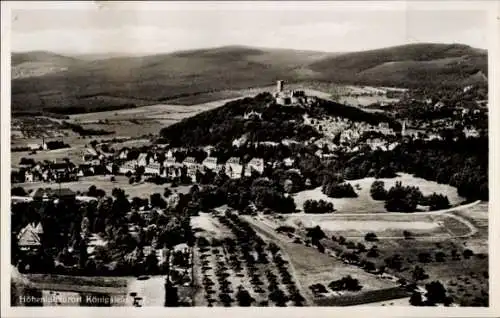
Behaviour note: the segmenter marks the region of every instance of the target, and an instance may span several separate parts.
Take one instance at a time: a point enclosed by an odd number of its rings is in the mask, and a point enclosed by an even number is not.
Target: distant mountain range
[[[41,51],[12,54],[12,110],[30,110],[73,106],[84,107],[89,103],[98,106],[127,104],[142,105],[160,102],[192,94],[270,85],[279,78],[291,82],[324,81],[346,84],[379,85],[401,87],[413,87],[421,85],[463,85],[487,81],[487,51],[458,44],[412,44],[375,50],[349,53],[334,53],[231,46],[143,56],[90,55],[68,56]]]

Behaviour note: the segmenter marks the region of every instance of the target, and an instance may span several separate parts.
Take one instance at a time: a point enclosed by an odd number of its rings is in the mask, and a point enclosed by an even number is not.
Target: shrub
[[[426,279],[429,277],[425,272],[425,271],[422,267],[418,266],[416,266],[412,272],[412,276],[414,281],[417,281]]]
[[[369,272],[374,271],[375,271],[376,268],[374,263],[370,261],[365,261],[363,266],[364,270]]]
[[[375,246],[374,246],[367,252],[366,256],[368,257],[375,258],[373,257],[378,257],[379,255],[378,248]]]
[[[436,262],[444,262],[445,258],[445,256],[446,256],[444,252],[440,251],[436,253],[435,258]]]
[[[315,293],[327,293],[328,291],[324,285],[320,283],[318,283],[310,286],[308,287]]]
[[[327,183],[323,186],[322,191],[328,196],[334,198],[354,198],[358,196],[351,184],[347,183],[337,183],[333,182],[331,183]]]
[[[26,196],[27,194],[25,190],[21,187],[15,187],[11,189],[11,195],[14,196]]]
[[[277,232],[293,233],[295,232],[295,228],[291,226],[283,225],[278,227],[274,230]]]
[[[396,182],[395,186],[391,187],[387,194],[387,198],[385,203],[385,207],[387,211],[394,212],[412,212],[416,210],[418,203],[422,200],[423,196],[418,187],[407,186],[403,186],[401,182]]]
[[[369,242],[373,242],[378,241],[377,235],[375,233],[371,232],[370,232],[365,235],[365,240]]]
[[[348,275],[339,280],[333,281],[328,285],[329,288],[335,291],[347,290],[350,291],[358,291],[362,289],[362,286],[360,285],[358,280],[353,278],[349,275]]]
[[[358,243],[357,246],[358,251],[361,252],[365,252],[366,250],[366,248],[364,244],[360,243]]]
[[[412,306],[421,306],[423,302],[422,297],[420,293],[416,291],[415,290],[411,296],[409,301]]]
[[[394,255],[385,259],[385,263],[389,269],[390,268],[399,271],[402,269],[403,261],[402,257],[398,254],[394,254]]]
[[[370,191],[371,197],[375,200],[379,200],[381,201],[386,200],[387,196],[387,192],[384,187],[384,182],[382,181],[374,181],[371,186]]]
[[[427,299],[426,301],[426,305],[433,306],[437,304],[443,304],[448,305],[451,303],[451,299],[446,294],[446,290],[442,284],[439,281],[435,281],[425,285],[427,291],[425,295]]]
[[[342,236],[339,236],[338,241],[339,244],[341,245],[345,245],[346,243],[346,238]]]
[[[320,226],[317,226],[313,228],[309,228],[306,235],[311,238],[312,244],[316,245],[322,239],[326,237],[325,233],[322,230]]]
[[[474,255],[473,251],[469,249],[465,249],[463,252],[463,255],[465,259],[468,259]]]
[[[404,230],[403,233],[404,238],[407,240],[412,239],[413,237],[413,233],[409,232],[411,231]]]
[[[324,200],[318,200],[320,201],[310,199],[304,202],[303,209],[306,214],[317,214],[330,213],[334,211],[334,207],[332,202],[327,202]]]
[[[426,205],[429,205],[429,210],[432,211],[444,209],[446,209],[450,207],[450,203],[447,196],[440,194],[432,193],[434,194],[432,194],[426,198]]]
[[[25,165],[34,166],[36,164],[34,159],[32,158],[28,158],[22,157],[20,160],[19,164],[21,165]]]
[[[430,253],[424,252],[422,252],[418,254],[418,258],[419,262],[423,263],[427,263],[431,262],[431,257]]]

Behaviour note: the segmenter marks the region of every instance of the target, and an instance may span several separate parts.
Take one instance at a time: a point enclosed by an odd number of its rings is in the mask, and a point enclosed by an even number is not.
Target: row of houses
[[[77,166],[73,163],[69,161],[59,162],[55,161],[53,162],[39,162],[32,165],[22,165],[20,171],[21,175],[19,177],[22,179],[17,182],[62,182],[77,181],[79,177],[90,176],[95,175],[112,173],[112,169],[98,162],[90,163],[84,163]]]
[[[187,157],[181,162],[177,162],[176,159],[168,154],[164,161],[161,163],[152,158],[149,161],[145,160],[145,154],[141,154],[137,160],[124,162],[119,169],[120,173],[133,172],[139,167],[144,167],[144,173],[147,175],[158,175],[163,177],[174,178],[181,177],[185,168],[185,173],[194,181],[198,173],[204,173],[209,170],[217,173],[224,172],[229,178],[238,179],[243,176],[251,176],[253,173],[262,174],[264,170],[264,160],[261,158],[254,158],[244,165],[239,157],[231,157],[224,163],[220,162],[216,157],[208,156],[201,163],[191,156]]]

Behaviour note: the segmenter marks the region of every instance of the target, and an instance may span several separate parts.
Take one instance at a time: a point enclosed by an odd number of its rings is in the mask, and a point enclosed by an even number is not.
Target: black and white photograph
[[[74,307],[331,307],[448,309],[467,307],[492,309],[490,234],[493,201],[489,129],[492,106],[492,51],[499,39],[491,32],[499,2],[479,2],[461,9],[450,1],[436,1],[436,6],[415,2],[191,2],[41,2],[29,6],[10,2],[7,34],[2,23],[2,54],[10,65],[2,74],[2,132],[2,280],[6,280],[9,307]]]

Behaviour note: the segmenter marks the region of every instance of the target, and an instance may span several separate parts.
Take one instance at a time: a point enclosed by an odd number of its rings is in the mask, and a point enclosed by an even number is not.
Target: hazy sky
[[[68,5],[57,10],[12,10],[11,41],[11,51],[47,50],[62,53],[80,54],[89,53],[134,53],[138,54],[168,52],[179,50],[228,45],[239,45],[287,48],[338,52],[364,50],[408,43],[428,42],[451,43],[461,43],[481,48],[487,48],[487,18],[485,11],[431,10],[359,10],[334,5],[308,7],[290,6],[283,8],[257,6],[240,9],[236,6],[219,6],[216,10],[193,6],[166,10],[112,10],[108,9],[74,10]]]

